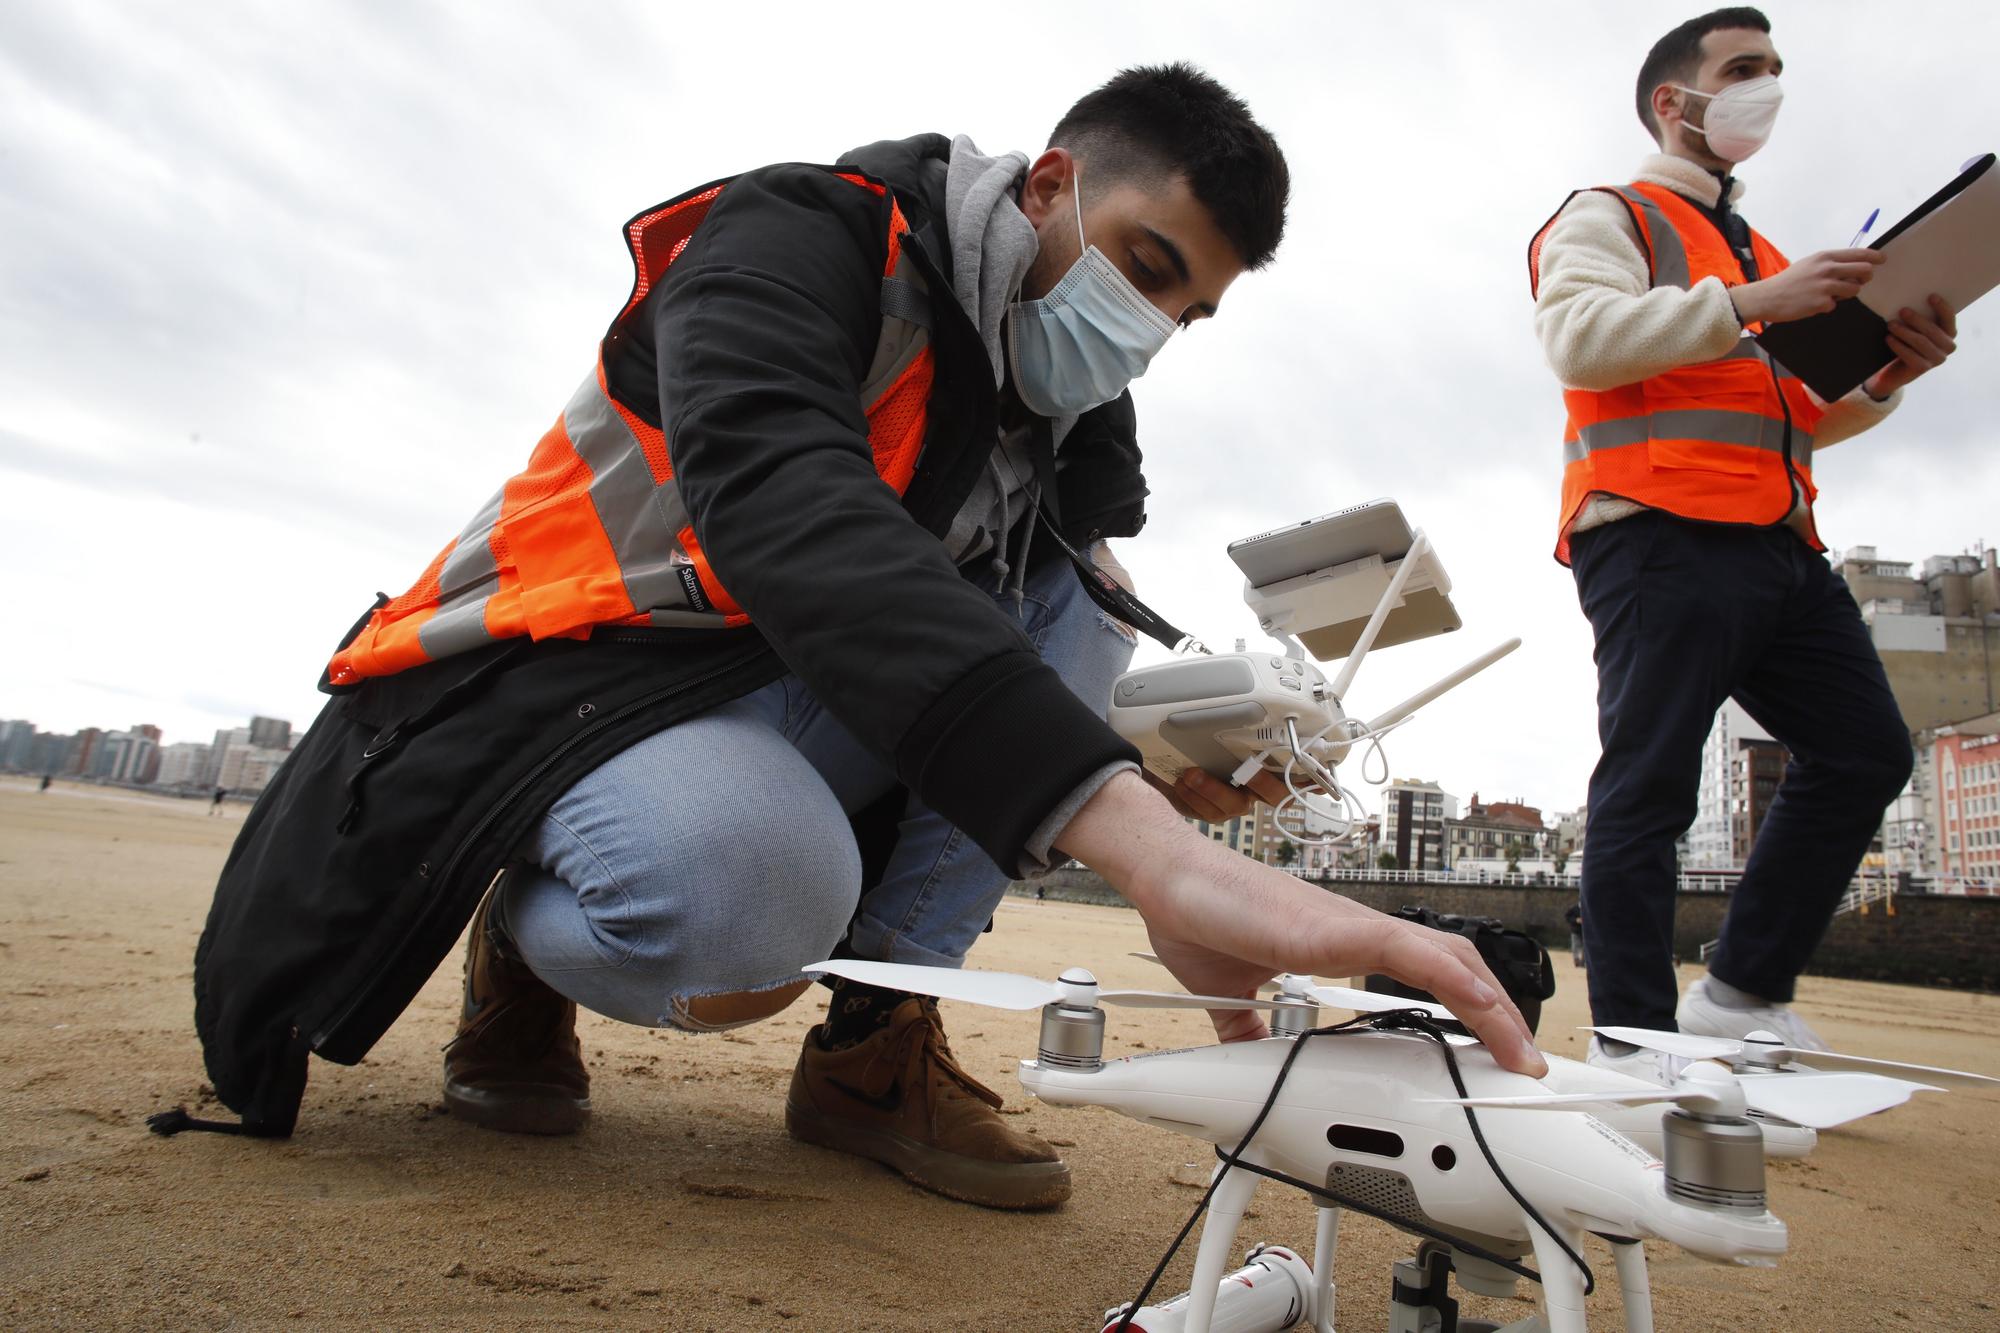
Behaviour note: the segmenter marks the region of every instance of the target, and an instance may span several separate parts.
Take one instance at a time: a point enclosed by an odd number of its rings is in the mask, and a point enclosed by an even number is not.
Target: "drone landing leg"
[[[1313,1267],[1315,1290],[1312,1307],[1315,1312],[1314,1333],[1334,1333],[1334,1312],[1335,1304],[1334,1271],[1340,1210],[1336,1207],[1322,1207],[1318,1210]]]
[[[1228,1267],[1240,1221],[1261,1178],[1251,1172],[1230,1170],[1226,1164],[1219,1163],[1216,1170],[1224,1175],[1211,1197],[1193,1272],[1184,1326],[1186,1333],[1209,1333],[1222,1279]],[[1244,1161],[1258,1160],[1251,1153],[1243,1154]]]
[[[1583,1279],[1576,1266],[1551,1234],[1531,1217],[1525,1219],[1541,1275],[1543,1308],[1549,1333],[1588,1333]],[[1582,1252],[1582,1236],[1573,1230],[1563,1237],[1578,1254]]]
[[[1612,1248],[1624,1306],[1626,1333],[1654,1333],[1648,1271],[1643,1247],[1638,1241],[1614,1242]]]

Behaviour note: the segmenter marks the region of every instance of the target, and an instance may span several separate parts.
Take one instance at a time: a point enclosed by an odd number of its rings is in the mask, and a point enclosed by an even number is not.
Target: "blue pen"
[[[1850,248],[1857,248],[1861,246],[1879,216],[1879,206],[1870,213],[1850,243]]]

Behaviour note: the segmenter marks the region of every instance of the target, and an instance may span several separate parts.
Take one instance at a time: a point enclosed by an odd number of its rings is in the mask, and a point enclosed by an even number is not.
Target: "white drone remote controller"
[[[1145,768],[1170,785],[1189,768],[1198,766],[1221,781],[1241,781],[1235,776],[1252,759],[1269,771],[1281,774],[1292,759],[1294,734],[1311,756],[1331,768],[1346,757],[1349,738],[1343,711],[1318,666],[1300,659],[1267,652],[1185,657],[1128,672],[1114,682],[1108,719],[1116,732],[1140,750]]]
[[[1332,772],[1358,740],[1375,740],[1444,693],[1519,647],[1518,637],[1505,642],[1365,722],[1347,715],[1342,704],[1359,668],[1429,550],[1428,538],[1419,530],[1380,591],[1375,608],[1331,682],[1305,657],[1302,645],[1288,634],[1278,634],[1282,651],[1184,657],[1125,673],[1114,682],[1106,717],[1116,732],[1139,749],[1145,769],[1170,786],[1192,767],[1239,787],[1261,769],[1281,776],[1291,795],[1279,808],[1301,802],[1342,837],[1353,825],[1341,811],[1361,812]],[[1309,806],[1299,781],[1324,793],[1339,809]],[[1279,829],[1295,842],[1304,842],[1281,825]]]

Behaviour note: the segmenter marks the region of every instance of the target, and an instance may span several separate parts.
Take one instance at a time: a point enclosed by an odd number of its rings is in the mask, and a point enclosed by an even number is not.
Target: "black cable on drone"
[[[1411,1230],[1498,1265],[1540,1284],[1542,1275],[1524,1265],[1445,1232],[1389,1214],[1364,1203],[1350,1201],[1329,1190],[1252,1163],[1238,1161],[1231,1164],[1294,1187],[1401,1228]],[[1425,1010],[1396,1010],[1370,1016],[1320,1031],[1334,1036],[1365,1023],[1378,1029],[1407,1030],[1436,1040],[1443,1051],[1450,1076],[1460,1097],[1469,1096],[1445,1029]],[[1465,1113],[1477,1146],[1492,1172],[1521,1209],[1550,1236],[1582,1273],[1586,1296],[1595,1291],[1594,1275],[1585,1261],[1518,1190],[1499,1165],[1485,1139],[1472,1106],[1464,1106]],[[1231,1161],[1218,1147],[1217,1156]]]
[[[1520,1192],[1500,1167],[1486,1140],[1473,1107],[1467,1105],[1462,1107],[1476,1143],[1494,1175],[1527,1216],[1549,1236],[1581,1272],[1586,1297],[1595,1291],[1594,1274],[1585,1260]],[[1409,1027],[1436,1040],[1444,1054],[1449,1074],[1460,1099],[1470,1095],[1459,1068],[1455,1052],[1445,1033],[1430,1015],[1421,1011],[1407,1011],[1415,1016]]]
[[[1406,1030],[1434,1039],[1442,1049],[1452,1082],[1460,1098],[1470,1096],[1444,1029],[1426,1011],[1411,1009],[1372,1014],[1300,1033],[1285,1057],[1262,1107],[1235,1149],[1226,1151],[1218,1144],[1215,1152],[1223,1164],[1136,1296],[1108,1333],[1129,1333],[1131,1316],[1138,1312],[1194,1226],[1206,1210],[1217,1187],[1230,1169],[1237,1168],[1298,1188],[1314,1196],[1446,1244],[1539,1283],[1543,1280],[1538,1272],[1469,1241],[1346,1198],[1322,1187],[1241,1159],[1272,1109],[1297,1057],[1308,1039],[1371,1030]],[[1586,1296],[1595,1291],[1595,1278],[1588,1264],[1513,1184],[1497,1162],[1471,1106],[1462,1108],[1477,1146],[1494,1175],[1527,1216],[1551,1237],[1582,1273]]]

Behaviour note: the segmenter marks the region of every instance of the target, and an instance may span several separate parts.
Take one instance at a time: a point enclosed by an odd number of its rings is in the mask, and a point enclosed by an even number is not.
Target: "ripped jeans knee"
[[[813,985],[809,979],[802,977],[795,981],[788,980],[763,988],[693,996],[679,995],[673,997],[660,1025],[692,1033],[718,1032],[741,1027],[773,1017],[788,1007]]]

